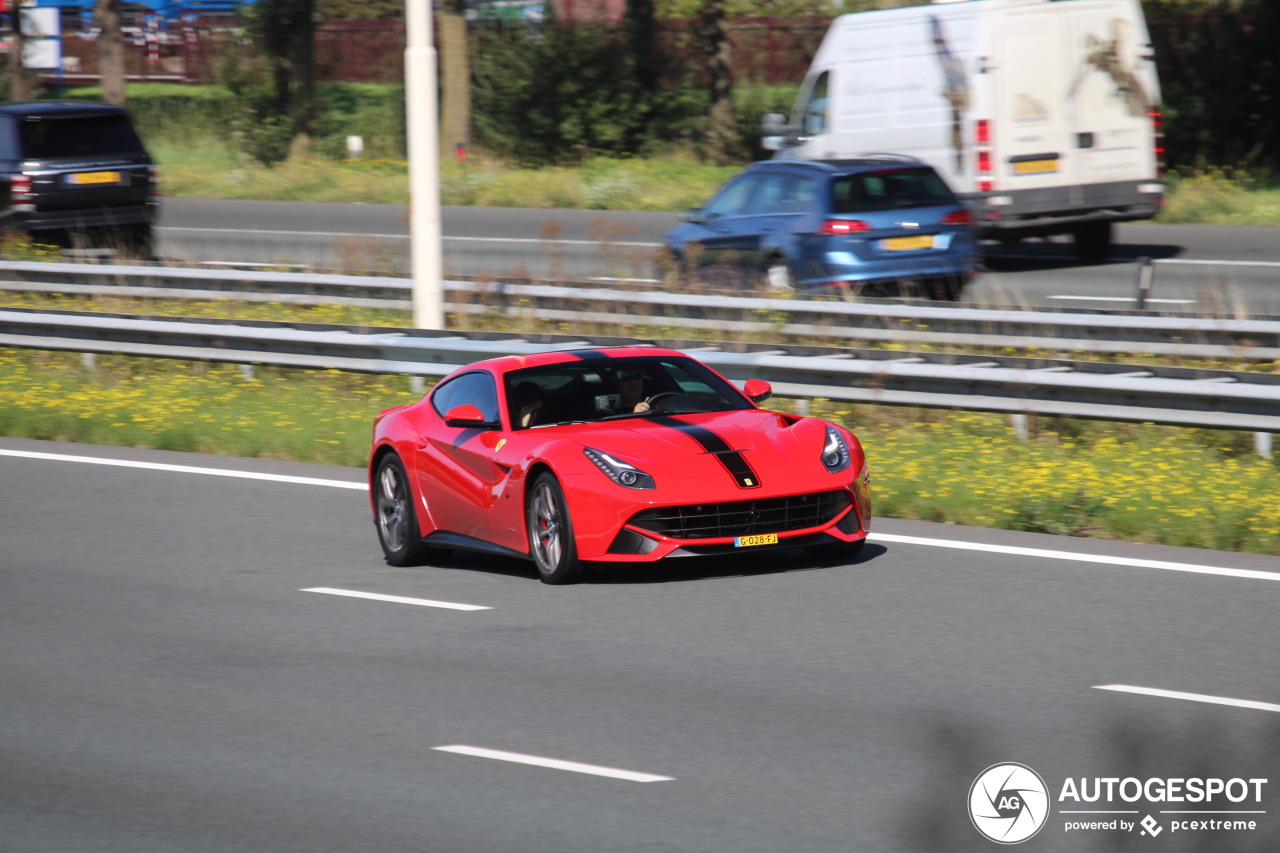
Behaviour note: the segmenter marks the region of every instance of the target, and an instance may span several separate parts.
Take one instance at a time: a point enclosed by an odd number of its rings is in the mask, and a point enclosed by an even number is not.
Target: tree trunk
[[[626,13],[637,77],[641,90],[647,94],[654,94],[658,88],[658,68],[654,49],[655,33],[655,0],[627,0]]]
[[[292,116],[294,125],[293,153],[309,156],[312,150],[312,139],[316,106],[314,60],[314,0],[298,0],[296,26],[290,60],[294,95]]]
[[[707,145],[708,152],[715,160],[733,160],[734,130],[735,124],[731,103],[733,83],[730,61],[730,45],[725,28],[725,0],[704,0],[699,14],[697,31],[701,50],[707,65],[709,93],[710,97]]]
[[[442,12],[438,15],[439,33],[442,103],[441,108],[441,143],[444,150],[454,150],[457,145],[468,146],[470,139],[470,75],[466,19],[460,15]]]
[[[99,62],[101,78],[102,98],[104,103],[120,106],[124,106],[126,102],[125,76],[125,56],[121,20],[121,0],[97,0],[94,10],[95,20],[101,31],[98,41]]]
[[[28,98],[25,73],[22,58],[24,41],[20,27],[17,23],[19,19],[19,11],[11,4],[11,14],[15,24],[13,28],[13,41],[9,55],[9,76],[8,97],[10,101],[17,102],[24,101]]]

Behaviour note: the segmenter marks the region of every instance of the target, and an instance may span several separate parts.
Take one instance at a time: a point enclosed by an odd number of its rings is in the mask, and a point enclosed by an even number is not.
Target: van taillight
[[[960,209],[946,214],[942,219],[943,224],[950,225],[967,225],[973,223],[973,218],[970,212],[966,209]]]
[[[843,236],[870,231],[870,225],[864,221],[854,220],[831,219],[823,222],[816,233],[820,236]]]
[[[158,168],[154,165],[148,166],[149,174],[149,185],[148,194],[151,196],[160,196],[160,173]]]
[[[10,189],[11,201],[15,203],[21,203],[33,201],[32,180],[30,176],[22,175],[17,175],[11,178]]]
[[[1153,138],[1153,151],[1158,177],[1163,177],[1166,171],[1164,134],[1162,114],[1160,110],[1153,108],[1147,113],[1152,122]]]
[[[989,192],[993,189],[992,172],[992,156],[989,147],[991,139],[991,130],[989,120],[976,120],[974,128],[975,153],[976,157],[975,172],[975,179],[978,190],[982,192]]]

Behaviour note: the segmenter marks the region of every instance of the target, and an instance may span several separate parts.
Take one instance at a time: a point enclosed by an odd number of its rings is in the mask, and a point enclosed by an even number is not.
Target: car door
[[[733,180],[718,192],[693,220],[695,226],[684,247],[684,256],[692,267],[705,268],[738,264],[735,256],[746,246],[749,235],[744,234],[746,217],[753,197],[763,176],[759,174],[746,173]]]
[[[734,269],[741,275],[751,276],[763,270],[766,249],[774,244],[773,234],[782,225],[783,201],[792,178],[787,173],[767,172],[749,173],[725,188],[703,211],[705,233],[698,241],[702,251],[702,265]]]
[[[430,400],[433,411],[424,423],[417,440],[415,466],[418,489],[437,528],[490,542],[494,541],[491,516],[493,507],[511,470],[496,460],[496,449],[503,437],[495,379],[488,371],[475,371],[457,376],[433,390]],[[448,412],[464,404],[475,406],[492,427],[452,427],[444,421]]]

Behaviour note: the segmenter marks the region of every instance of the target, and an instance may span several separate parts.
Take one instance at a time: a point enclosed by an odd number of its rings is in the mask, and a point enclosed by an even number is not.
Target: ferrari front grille
[[[665,507],[646,510],[631,517],[630,526],[676,539],[691,540],[752,535],[760,533],[781,533],[821,526],[829,522],[851,505],[847,491],[838,491],[774,498]]]

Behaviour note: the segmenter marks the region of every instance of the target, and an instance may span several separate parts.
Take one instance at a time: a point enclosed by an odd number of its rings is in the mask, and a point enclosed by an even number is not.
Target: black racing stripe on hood
[[[682,421],[670,416],[654,416],[651,420],[681,432],[691,437],[703,448],[706,453],[714,455],[740,488],[760,488],[760,481],[749,464],[740,452],[732,449],[724,439],[712,430]]]
[[[609,355],[597,349],[583,349],[581,350],[568,350],[563,352],[579,358],[585,361],[605,359],[610,359]]]

